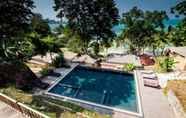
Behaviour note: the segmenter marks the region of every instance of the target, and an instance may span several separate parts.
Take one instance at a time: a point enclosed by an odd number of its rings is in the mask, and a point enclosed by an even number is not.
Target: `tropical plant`
[[[151,30],[152,31],[148,38],[147,39],[145,43],[146,43],[146,46],[150,47],[152,50],[155,57],[157,56],[156,54],[156,50],[160,50],[160,48],[162,52],[163,52],[164,49],[166,44],[168,44],[168,38],[167,36],[169,35],[169,31],[165,31],[165,27],[164,22],[169,19],[165,11],[147,11],[145,12],[145,16],[144,18],[146,23],[149,24],[150,24]],[[163,53],[160,53],[162,54],[163,54]]]
[[[100,50],[100,46],[98,42],[97,41],[91,42],[90,43],[88,47],[92,50],[90,51],[93,55],[98,56],[99,50]]]
[[[51,61],[53,59],[52,54],[53,53],[57,53],[61,52],[60,47],[55,41],[56,41],[56,38],[53,36],[49,35],[49,36],[42,38],[41,41],[41,43],[42,41],[45,45],[48,53],[49,51],[51,58]]]
[[[123,16],[121,21],[126,27],[123,31],[123,32],[119,38],[119,39],[124,41],[125,42],[129,45],[129,50],[130,52],[136,54],[140,54],[146,47],[150,47],[154,50],[153,51],[158,48],[160,42],[164,42],[159,39],[156,38],[157,34],[162,34],[162,33],[164,29],[164,25],[163,21],[167,19],[168,19],[166,12],[162,11],[147,11],[145,12],[140,9],[136,8],[138,7],[133,7],[129,12],[123,13]]]
[[[135,70],[136,68],[136,66],[134,64],[130,63],[125,65],[124,66],[123,70],[126,71],[130,71],[128,72]]]
[[[186,46],[186,20],[184,21],[185,20],[182,21],[176,26],[177,27],[172,30],[170,40],[173,45],[178,46]]]
[[[57,41],[56,39],[57,44],[61,46],[62,47],[68,47],[68,43],[72,38],[73,40],[73,38],[75,34],[72,33],[71,29],[67,26],[60,26],[55,29],[56,35]]]
[[[129,46],[130,47],[136,47],[131,49],[135,49],[135,51],[132,51],[136,54],[139,54],[141,51],[145,46],[145,38],[149,35],[149,31],[152,31],[146,26],[150,26],[148,25],[149,24],[145,25],[144,14],[144,12],[136,7],[133,7],[129,12],[123,13],[123,16],[121,21],[126,27],[123,31],[123,32],[120,37],[122,41],[123,39]]]
[[[57,68],[64,67],[69,67],[67,64],[66,60],[64,58],[64,54],[62,52],[57,54],[59,55],[54,58],[56,59],[53,59],[51,65]]]
[[[41,54],[42,55],[46,55],[47,51],[48,53],[48,48],[47,44],[43,41],[40,39],[42,39],[41,35],[40,35],[36,32],[32,32],[26,35],[28,36],[25,36],[26,40],[30,41],[31,43],[34,47],[34,55]]]
[[[73,34],[72,38],[71,36],[66,46],[70,49],[69,50],[79,54],[83,54],[84,53],[83,48],[84,48],[82,44],[83,43],[81,39],[80,40],[80,36],[75,34],[74,36]]]
[[[175,62],[173,58],[169,57],[165,57],[163,58],[159,61],[160,69],[161,69],[160,72],[168,72],[172,71],[173,67],[174,67],[176,62]]]
[[[40,72],[40,73],[43,77],[47,76],[50,72],[50,69],[48,68],[43,68]]]
[[[46,20],[44,19],[43,18],[41,14],[36,13],[32,16],[31,21],[31,25],[30,23],[31,30],[32,32],[36,32],[42,37],[46,37],[46,36],[51,34],[51,30]]]
[[[178,4],[171,8],[171,12],[177,15],[182,15],[186,16],[186,0],[183,0],[178,3]]]
[[[34,8],[32,0],[17,1],[13,0],[10,0],[6,1],[1,1],[0,4],[0,56],[1,60],[16,60],[18,55],[17,52],[18,52],[17,48],[21,46],[23,46],[24,45],[19,45],[23,40],[22,35],[29,30],[29,21],[32,15],[32,9]],[[21,51],[20,49],[19,52]]]
[[[4,40],[9,40],[16,36],[21,32],[28,30],[28,26],[30,18],[31,17],[33,13],[32,12],[33,7],[34,9],[33,1],[31,0],[18,1],[12,0],[4,1],[4,0],[0,2],[0,37],[1,41]]]
[[[184,1],[180,1],[178,4],[171,8],[172,13],[176,14],[176,16],[182,16],[182,21],[178,24],[176,28],[172,29],[172,30],[170,38],[171,42],[176,46],[185,46],[186,44],[186,0],[182,0]]]
[[[112,0],[80,0],[82,1],[76,0],[54,0],[55,4],[54,10],[58,12],[58,17],[62,19],[62,18],[66,18],[68,21],[68,25],[72,31],[74,33],[79,35],[82,43],[80,44],[83,48],[83,52],[87,53],[88,44],[93,40],[106,40],[114,36],[114,32],[112,30],[113,25],[117,24],[118,22],[119,15],[118,14],[118,10],[114,1]]]

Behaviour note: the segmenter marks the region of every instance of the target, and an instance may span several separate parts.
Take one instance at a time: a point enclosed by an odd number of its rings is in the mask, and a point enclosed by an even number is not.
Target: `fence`
[[[29,118],[49,118],[49,117],[33,109],[32,109],[29,107],[21,103],[20,103],[13,99],[1,93],[0,94],[0,101],[1,101],[12,107],[14,109],[20,112],[24,115],[28,117]]]

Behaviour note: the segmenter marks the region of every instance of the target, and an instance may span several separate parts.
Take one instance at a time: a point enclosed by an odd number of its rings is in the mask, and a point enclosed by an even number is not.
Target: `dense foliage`
[[[182,15],[186,16],[186,0],[182,0],[182,1],[177,4],[177,5],[172,8],[171,9],[172,13],[175,13],[177,15]]]
[[[32,15],[33,1],[31,0],[23,0],[25,1],[19,0],[5,0],[0,2],[0,60],[4,60],[8,61],[12,60],[16,60],[23,57],[30,48],[30,44],[26,41],[25,41],[23,37],[25,32],[27,32],[29,29],[29,22]],[[28,48],[25,47],[28,46]]]
[[[68,67],[66,60],[64,58],[64,54],[63,53],[59,53],[58,56],[56,56],[53,60],[51,65],[54,67],[58,68],[63,67]]]
[[[156,58],[156,62],[155,69],[157,72],[168,72],[172,71],[175,66],[176,63],[173,58],[167,56],[164,56]]]
[[[163,21],[167,19],[168,19],[166,12],[162,11],[147,11],[145,12],[140,9],[136,8],[138,7],[133,7],[129,12],[123,13],[123,16],[121,21],[126,27],[120,37],[120,40],[124,40],[129,46],[130,53],[131,52],[135,54],[140,54],[143,49],[147,47],[152,47],[150,48],[156,49],[157,47],[157,40],[155,37],[155,35],[160,34],[160,35],[164,33],[163,28],[164,30],[164,25]]]
[[[134,64],[130,63],[125,65],[124,66],[123,70],[129,72],[130,72],[136,69],[136,66]]]
[[[48,35],[51,34],[51,31],[49,26],[46,20],[42,18],[42,15],[40,14],[34,14],[31,19],[31,25],[30,23],[31,31],[36,32],[42,36],[43,37]]]
[[[7,39],[5,40],[10,39],[16,36],[17,36],[17,34],[23,31],[28,28],[28,24],[31,16],[32,16],[32,11],[31,11],[34,6],[33,5],[33,1],[31,0],[1,0],[0,5],[0,37],[1,41]]]
[[[65,18],[68,20],[68,24],[73,33],[78,34],[83,43],[80,45],[83,45],[83,50],[86,54],[88,45],[91,40],[95,40],[97,41],[102,40],[106,40],[113,37],[114,35],[113,31],[112,30],[113,25],[117,24],[118,20],[118,10],[114,1],[112,0],[54,0],[55,2],[55,9],[58,13],[58,17],[61,18]]]
[[[175,16],[181,16],[182,18],[182,20],[175,29],[172,30],[171,37],[171,42],[176,46],[186,46],[186,0],[182,0],[184,1],[179,2],[177,5],[172,8],[172,12],[175,14],[177,15]]]
[[[179,46],[186,46],[186,19],[185,21],[183,20],[184,21],[180,22],[176,28],[172,30],[171,34],[171,38],[170,38],[172,43],[174,44],[172,45]]]
[[[164,62],[160,62],[160,64],[161,68],[167,72],[171,71],[173,68],[176,62],[175,62],[173,58],[167,57],[162,61]]]

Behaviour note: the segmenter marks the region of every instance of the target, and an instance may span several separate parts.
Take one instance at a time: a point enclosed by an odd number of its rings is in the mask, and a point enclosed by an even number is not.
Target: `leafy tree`
[[[59,35],[62,34],[65,27],[61,25],[60,25],[54,29],[55,34]]]
[[[171,8],[171,12],[177,15],[182,15],[186,16],[186,0],[183,0],[180,2],[175,6]]]
[[[146,22],[144,18],[144,12],[136,7],[133,7],[130,11],[123,14],[123,18],[122,18],[121,22],[125,24],[126,27],[123,32],[121,37],[123,41],[125,39],[133,53],[138,54],[140,53],[142,49],[146,46],[146,38],[151,36],[151,33],[154,32],[153,29],[152,25],[149,24],[151,23]]]
[[[43,37],[45,38],[41,39],[41,43],[42,41],[46,46],[47,52],[49,52],[51,57],[51,59],[53,59],[52,54],[53,53],[57,53],[61,52],[60,47],[55,41],[56,41],[56,38],[55,37],[50,35],[51,36]]]
[[[168,17],[164,11],[147,11],[145,12],[141,10],[136,7],[134,7],[128,12],[124,13],[121,22],[125,24],[126,28],[124,29],[122,35],[121,33],[120,39],[125,41],[129,46],[130,53],[131,52],[135,54],[140,54],[143,50],[143,49],[147,47],[151,47],[153,50],[154,53],[155,51],[155,49],[159,48],[159,44],[163,42],[163,39],[161,38],[157,38],[156,39],[157,35],[161,35],[164,34],[164,29],[165,27],[163,21],[167,19],[168,19]]]
[[[60,50],[60,46],[56,41],[56,37],[51,35],[45,36],[47,37],[42,37],[42,36],[35,32],[33,32],[29,34],[28,33],[27,37],[26,37],[29,42],[31,42],[31,43],[33,46],[33,55],[35,55],[39,54],[44,56],[48,51],[50,54],[51,56],[53,51],[55,53],[61,52]],[[51,58],[52,60],[52,55]]]
[[[31,0],[23,0],[25,1],[19,0],[4,0],[0,2],[0,32],[0,39],[2,40],[9,39],[18,35],[18,34],[26,29],[27,29],[31,15],[32,15],[32,11],[31,11],[34,6],[33,5],[33,1]]]
[[[46,55],[46,54],[48,50],[48,45],[47,47],[46,43],[45,43],[41,40],[42,38],[40,34],[39,36],[39,34],[35,32],[32,32],[28,34],[25,38],[31,42],[34,47],[33,51],[34,49],[34,54],[33,55],[41,54],[42,55]]]
[[[171,38],[170,36],[171,42],[174,44],[172,45],[179,46],[186,46],[186,21],[181,21],[183,22],[180,22],[176,28],[171,31]]]
[[[31,27],[31,30],[38,33],[39,34],[43,37],[48,35],[51,34],[51,31],[49,26],[47,22],[48,21],[43,19],[41,14],[34,14],[31,19],[31,25],[30,23]]]
[[[100,48],[99,42],[96,41],[94,41],[89,44],[90,49],[92,49],[93,55],[97,56],[99,52]],[[91,51],[91,50],[90,50]]]
[[[72,36],[69,40],[67,44],[67,46],[69,49],[69,50],[79,54],[82,54],[83,52],[84,47],[83,46],[82,44],[83,42],[80,37],[80,36],[76,34]]]
[[[176,46],[186,46],[186,0],[184,0],[180,2],[170,10],[172,10],[172,13],[176,14],[176,16],[180,16],[179,15],[183,16],[183,18],[181,22],[177,25],[177,27],[172,30],[170,40],[171,38],[171,42]]]
[[[118,10],[113,0],[54,0],[55,4],[54,10],[55,9],[58,13],[58,17],[61,18],[65,18],[68,20],[68,24],[73,33],[77,34],[80,36],[80,40],[82,41],[81,45],[83,45],[83,50],[86,54],[87,53],[88,43],[92,40],[97,40],[95,41],[102,40],[106,40],[114,36],[114,34],[112,30],[111,30],[113,26],[114,25],[118,23]]]
[[[70,41],[73,36],[73,34],[71,30],[68,26],[59,26],[58,28],[57,26],[55,33],[56,31],[56,39],[57,37],[56,43],[57,43],[62,47],[66,47],[68,45],[69,39]]]
[[[52,62],[51,65],[57,68],[64,67],[69,67],[67,64],[67,63],[64,57],[64,55],[61,51],[61,53],[58,53],[60,54],[56,57],[55,58]]]
[[[154,56],[156,56],[156,50],[158,49],[162,49],[162,52],[165,47],[165,43],[166,44],[168,43],[168,39],[167,35],[169,34],[169,31],[165,31],[165,28],[164,21],[169,19],[168,18],[168,17],[165,11],[158,11],[154,10],[156,11],[147,11],[145,12],[145,16],[144,18],[146,22],[151,28],[151,35],[148,36],[150,37],[147,37],[146,45],[151,48],[152,48]]]
[[[27,0],[21,1],[23,0],[4,0],[0,2],[0,58],[3,60],[12,60],[17,59],[17,47],[22,46],[20,45],[19,45],[23,38],[22,37],[23,32],[28,31],[29,22],[30,18],[32,15],[33,1],[31,0]]]
[[[173,67],[174,67],[176,62],[175,62],[173,58],[168,57],[164,57],[163,60],[161,60],[159,64],[161,68],[161,71],[164,72],[168,72],[172,71]]]

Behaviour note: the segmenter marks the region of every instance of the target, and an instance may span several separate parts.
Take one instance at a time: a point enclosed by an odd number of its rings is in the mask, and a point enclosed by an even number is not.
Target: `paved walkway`
[[[26,118],[26,117],[22,115],[22,114],[16,111],[4,103],[2,102],[0,102],[0,118]]]
[[[59,73],[62,75],[59,77],[48,76],[42,79],[42,82],[47,83],[51,86],[52,85],[62,77],[68,73],[75,67],[79,64],[73,63],[72,63],[70,68],[58,68],[54,70],[54,72]]]
[[[139,78],[140,89],[142,102],[142,107],[144,115],[144,118],[175,118],[174,114],[172,109],[168,103],[168,102],[167,98],[163,95],[162,89],[157,89],[149,87],[145,87],[143,84],[143,83],[140,71],[138,71],[137,74]],[[136,117],[128,115],[121,113],[115,113],[114,118],[139,118],[137,117]]]

